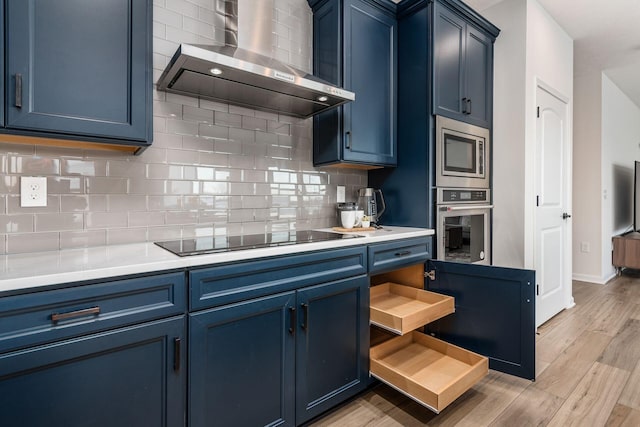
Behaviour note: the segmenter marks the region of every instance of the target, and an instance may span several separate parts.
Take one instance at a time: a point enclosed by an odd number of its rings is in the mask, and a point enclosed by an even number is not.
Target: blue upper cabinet
[[[463,121],[487,128],[491,128],[492,94],[492,81],[493,43],[497,34],[497,28],[494,34],[477,29],[468,17],[462,15],[451,8],[459,3],[451,0],[444,0],[434,3],[433,56],[433,73],[434,113]]]
[[[397,81],[396,71],[397,41],[397,25],[395,17],[395,4],[388,0],[308,0],[314,12],[314,74],[323,79],[342,86],[356,93],[355,101],[333,110],[317,115],[314,119],[314,166],[337,165],[359,167],[395,166],[397,161],[396,146],[396,103]]]
[[[6,45],[5,84],[6,132],[21,135],[108,143],[129,147],[129,152],[150,145],[152,136],[151,0],[104,0],[87,2],[74,0],[60,0],[53,2],[30,0],[6,0]]]

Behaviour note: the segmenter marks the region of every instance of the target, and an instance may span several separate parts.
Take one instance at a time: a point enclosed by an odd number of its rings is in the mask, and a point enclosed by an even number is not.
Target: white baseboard
[[[599,284],[604,285],[610,280],[615,277],[615,273],[614,273],[608,277],[597,276],[593,275],[586,275],[573,273],[572,278],[573,280],[591,283]]]

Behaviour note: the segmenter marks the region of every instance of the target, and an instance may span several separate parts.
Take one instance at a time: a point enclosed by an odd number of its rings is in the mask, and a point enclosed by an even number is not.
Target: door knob
[[[565,213],[562,214],[562,218],[564,219],[571,218],[571,215],[565,212]]]

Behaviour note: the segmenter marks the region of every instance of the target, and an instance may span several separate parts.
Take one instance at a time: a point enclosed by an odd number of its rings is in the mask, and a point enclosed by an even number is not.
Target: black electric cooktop
[[[191,239],[160,242],[155,242],[155,244],[179,256],[185,256],[216,253],[259,248],[271,247],[307,243],[323,241],[347,239],[362,237],[354,234],[342,234],[327,232],[308,230],[301,231],[293,231],[237,236],[213,236]]]

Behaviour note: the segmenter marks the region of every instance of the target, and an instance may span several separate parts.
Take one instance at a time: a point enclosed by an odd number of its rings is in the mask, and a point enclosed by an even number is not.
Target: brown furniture
[[[620,236],[613,237],[613,265],[617,268],[618,274],[624,268],[640,269],[640,233],[636,232],[631,232]]]

